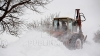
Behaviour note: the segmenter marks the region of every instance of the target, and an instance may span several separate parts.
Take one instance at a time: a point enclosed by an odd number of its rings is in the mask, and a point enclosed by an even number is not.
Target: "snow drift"
[[[7,48],[0,48],[0,56],[100,56],[100,55],[99,51],[100,53],[100,47],[99,49],[100,45],[100,44],[97,44],[88,39],[86,43],[83,45],[83,49],[72,50],[68,50],[62,43],[63,42],[61,42],[55,38],[51,36],[44,32],[33,30],[32,31],[28,31],[25,35],[15,42],[7,46]]]

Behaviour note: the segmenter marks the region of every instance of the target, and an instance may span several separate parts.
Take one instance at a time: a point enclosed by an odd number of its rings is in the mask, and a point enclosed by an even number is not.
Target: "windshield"
[[[58,21],[56,20],[54,20],[54,28],[57,28],[57,25]]]
[[[71,32],[72,32],[72,20],[69,20],[69,24],[68,27]]]

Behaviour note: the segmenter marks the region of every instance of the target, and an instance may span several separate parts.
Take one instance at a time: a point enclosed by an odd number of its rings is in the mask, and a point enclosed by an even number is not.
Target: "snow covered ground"
[[[87,38],[87,43],[84,44],[83,49],[72,50],[68,50],[62,43],[55,38],[51,36],[44,32],[33,30],[32,31],[28,31],[25,35],[18,40],[13,39],[15,40],[11,42],[13,43],[9,42],[11,40],[6,40],[11,44],[7,44],[9,45],[5,48],[0,48],[0,56],[100,56],[100,44],[94,43],[92,40],[88,39]],[[14,36],[13,38],[15,38]]]

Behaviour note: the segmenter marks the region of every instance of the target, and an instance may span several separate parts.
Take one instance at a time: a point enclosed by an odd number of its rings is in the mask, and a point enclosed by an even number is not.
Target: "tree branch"
[[[8,12],[9,12],[14,8],[15,8],[20,5],[22,5],[29,2],[31,0],[27,0],[29,1],[21,2],[12,6]]]
[[[4,19],[8,12],[8,10],[11,0],[8,0],[7,6],[3,15],[2,16],[1,18],[0,16],[0,21],[1,23],[2,19]]]

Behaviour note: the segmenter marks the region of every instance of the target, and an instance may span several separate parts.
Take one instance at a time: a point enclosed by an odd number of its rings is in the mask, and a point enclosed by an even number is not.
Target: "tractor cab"
[[[67,17],[62,17],[58,18],[54,18],[53,23],[53,27],[55,31],[66,31],[73,32],[77,32],[77,25],[75,20],[71,18]]]

